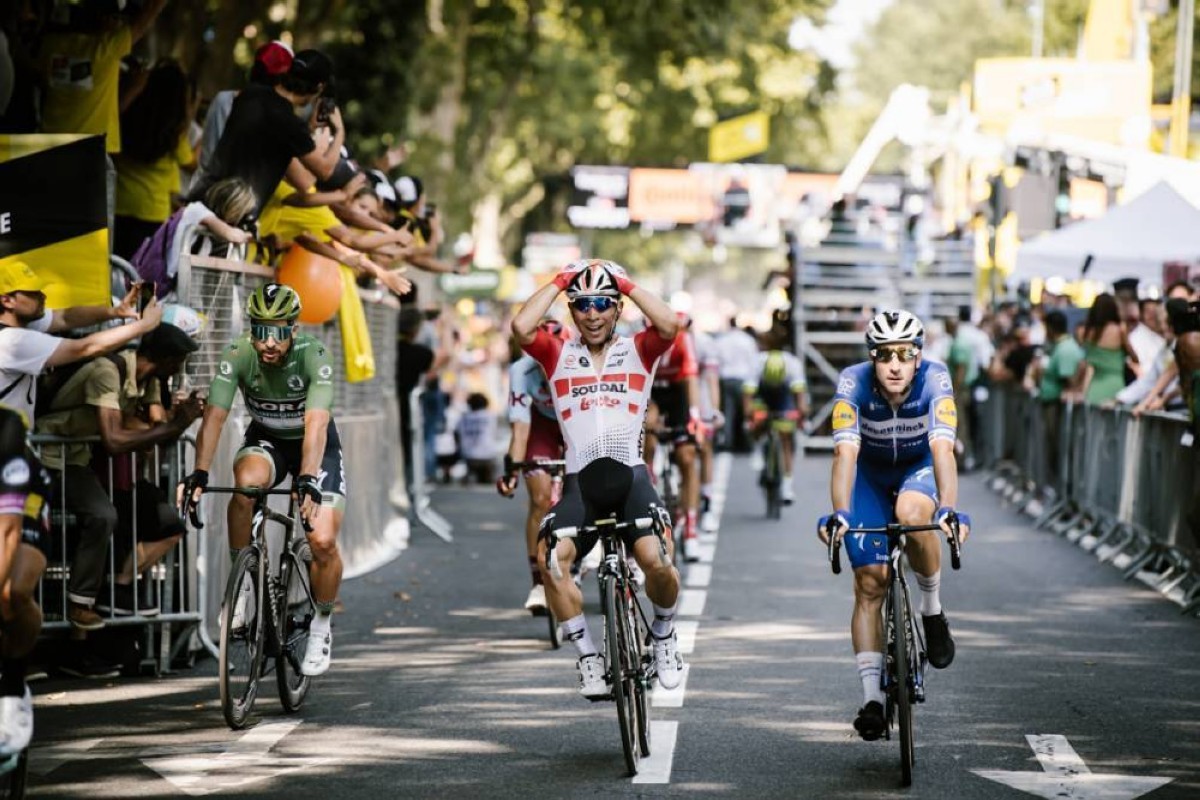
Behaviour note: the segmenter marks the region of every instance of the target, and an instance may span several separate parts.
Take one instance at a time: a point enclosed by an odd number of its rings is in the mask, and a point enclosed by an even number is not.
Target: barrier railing
[[[1197,451],[1180,443],[1190,424],[1184,416],[1166,413],[1147,413],[1135,417],[1125,408],[1075,404],[1045,404],[1027,393],[1003,386],[994,387],[982,409],[993,489],[1037,520],[1037,526],[1064,536],[1122,570],[1126,579],[1137,577],[1181,602],[1187,614],[1200,610],[1200,545],[1196,528],[1200,521],[1188,517],[1196,498]]]
[[[141,552],[161,541],[159,532],[143,531],[140,526],[151,515],[138,512],[146,505],[157,503],[156,490],[168,498],[178,478],[182,451],[190,443],[183,441],[154,448],[148,458],[136,452],[123,456],[105,455],[95,446],[99,437],[65,437],[37,434],[29,438],[34,451],[60,468],[50,470],[54,480],[49,504],[51,528],[47,566],[36,595],[43,612],[45,631],[60,631],[72,628],[68,617],[73,571],[96,571],[98,557],[105,561],[97,581],[94,611],[103,618],[105,626],[145,626],[142,656],[160,672],[168,671],[173,660],[190,644],[191,634],[203,620],[204,585],[194,566],[206,557],[205,537],[183,536],[164,553]],[[93,450],[90,467],[67,467],[69,453],[81,449]],[[118,579],[130,579],[131,607],[118,612]],[[141,615],[139,604],[143,596],[157,600],[159,612],[152,616]],[[90,548],[92,564],[80,559],[80,544]],[[93,538],[106,527],[110,528],[104,541],[82,541],[83,537]],[[81,530],[81,520],[94,520],[87,531]],[[96,485],[104,496],[95,495]]]

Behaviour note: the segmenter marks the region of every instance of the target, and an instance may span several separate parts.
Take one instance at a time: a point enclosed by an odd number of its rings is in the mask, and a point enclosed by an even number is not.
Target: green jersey
[[[244,334],[229,345],[223,353],[210,389],[208,403],[227,410],[231,408],[237,389],[241,390],[247,409],[255,423],[283,439],[303,439],[305,411],[309,409],[331,410],[333,403],[333,365],[330,355],[321,341],[310,335],[299,335],[295,337],[284,362],[278,366],[268,366],[261,363],[248,334]]]

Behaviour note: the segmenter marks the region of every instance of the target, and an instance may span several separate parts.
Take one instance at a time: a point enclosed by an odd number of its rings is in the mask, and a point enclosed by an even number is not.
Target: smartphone
[[[156,284],[153,282],[142,282],[139,287],[139,291],[137,303],[137,312],[141,313],[151,301],[154,297],[156,292]]]

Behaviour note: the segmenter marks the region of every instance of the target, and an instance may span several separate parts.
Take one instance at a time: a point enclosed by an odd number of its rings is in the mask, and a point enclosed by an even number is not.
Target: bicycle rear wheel
[[[281,645],[276,661],[277,685],[282,706],[289,713],[299,710],[311,685],[311,678],[301,673],[301,666],[307,646],[310,625],[315,613],[315,604],[312,597],[308,568],[312,558],[310,546],[304,539],[296,541],[281,561],[280,570],[280,586],[282,590],[278,631]]]
[[[625,763],[629,776],[636,775],[639,755],[637,737],[637,709],[633,679],[636,675],[636,667],[629,663],[629,652],[628,607],[614,576],[608,575],[601,581],[602,597],[605,619],[605,637],[610,683],[616,707]]]
[[[766,456],[764,460],[763,485],[767,503],[767,518],[772,519],[780,519],[782,515],[782,467],[780,445],[777,434],[773,431],[768,434],[766,449]]]
[[[895,576],[891,582],[891,605],[894,642],[895,691],[901,754],[902,786],[910,786],[912,782],[912,771],[914,760],[914,749],[912,695],[911,682],[909,633],[910,629],[910,612],[899,576]]]
[[[263,648],[266,616],[262,609],[265,588],[262,583],[260,551],[253,545],[242,550],[235,562],[228,581],[221,613],[220,656],[220,696],[224,718],[232,729],[244,728],[255,701],[263,658]]]

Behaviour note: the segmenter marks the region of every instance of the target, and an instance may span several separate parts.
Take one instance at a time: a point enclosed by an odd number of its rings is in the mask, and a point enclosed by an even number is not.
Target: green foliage
[[[1153,95],[1156,103],[1169,103],[1173,94],[1177,27],[1178,23],[1178,0],[1172,0],[1170,11],[1152,22],[1150,27],[1151,53],[1154,74],[1153,85]],[[1196,77],[1200,72],[1200,48],[1194,45],[1190,88],[1191,100],[1194,106],[1200,102],[1200,82]],[[1200,5],[1197,5],[1195,30],[1200,32]]]

